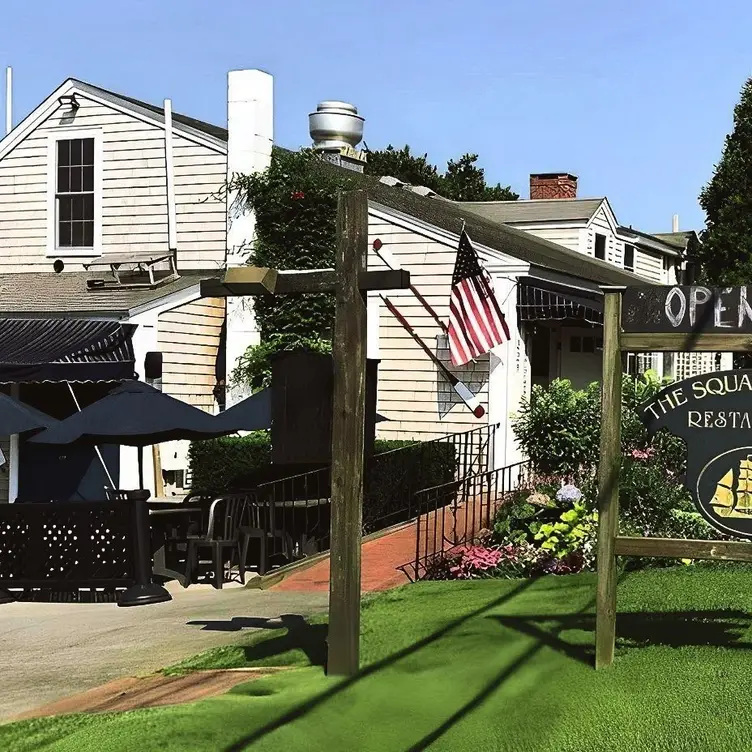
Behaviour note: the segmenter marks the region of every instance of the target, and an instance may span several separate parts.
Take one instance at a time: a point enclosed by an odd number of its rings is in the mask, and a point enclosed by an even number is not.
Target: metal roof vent
[[[309,114],[309,132],[315,149],[326,151],[339,151],[349,147],[353,149],[362,140],[363,132],[364,118],[358,115],[357,108],[349,103],[338,101],[322,101],[317,106],[316,112]]]

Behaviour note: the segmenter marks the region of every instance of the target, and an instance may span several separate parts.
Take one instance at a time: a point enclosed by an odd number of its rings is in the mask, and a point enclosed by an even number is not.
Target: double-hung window
[[[97,135],[92,133],[72,133],[64,138],[60,132],[51,139],[49,152],[50,162],[50,203],[49,252],[54,255],[89,255],[98,253],[99,217],[100,209],[98,205],[99,165]]]

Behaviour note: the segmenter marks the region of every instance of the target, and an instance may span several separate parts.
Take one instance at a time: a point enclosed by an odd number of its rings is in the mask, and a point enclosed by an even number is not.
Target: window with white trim
[[[101,254],[101,132],[97,129],[61,129],[49,135],[48,144],[48,203],[47,254],[53,256],[95,256]]]
[[[59,139],[56,145],[56,185],[55,189],[56,227],[56,247],[61,248],[93,248],[95,219],[94,204],[94,168],[95,138],[83,138]]]

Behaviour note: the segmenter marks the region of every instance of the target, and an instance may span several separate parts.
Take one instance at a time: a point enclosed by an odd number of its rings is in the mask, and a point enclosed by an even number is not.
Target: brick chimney
[[[569,199],[577,197],[577,176],[566,173],[539,173],[530,175],[530,199]]]

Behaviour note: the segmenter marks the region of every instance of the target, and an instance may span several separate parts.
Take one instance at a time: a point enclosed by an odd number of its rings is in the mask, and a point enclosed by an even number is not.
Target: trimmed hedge
[[[456,461],[454,445],[450,443],[423,443],[399,440],[375,440],[375,455],[367,462],[364,523],[371,527],[375,519],[408,511],[409,501],[415,491],[453,481]],[[266,431],[260,431],[241,437],[227,437],[191,443],[189,453],[190,470],[192,475],[192,491],[199,493],[217,494],[234,489],[250,488],[257,484],[307,471],[311,467],[276,466],[271,464],[270,436]]]
[[[192,491],[199,493],[218,494],[237,487],[242,479],[270,466],[271,462],[271,446],[269,433],[265,431],[258,431],[243,437],[225,437],[190,443],[189,452],[189,466],[192,479]]]

